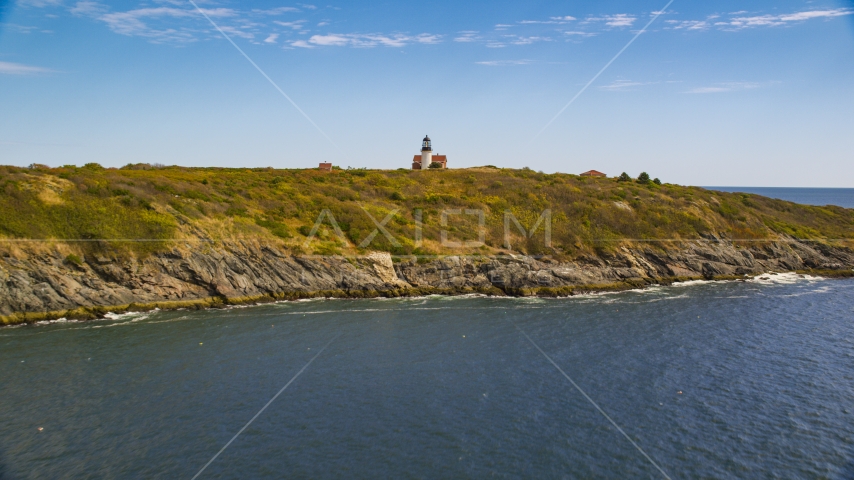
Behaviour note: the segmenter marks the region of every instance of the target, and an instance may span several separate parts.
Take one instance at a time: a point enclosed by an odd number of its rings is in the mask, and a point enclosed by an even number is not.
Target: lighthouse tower
[[[431,141],[429,136],[425,136],[422,143],[421,156],[421,168],[425,170],[429,168],[429,167],[432,162],[432,157],[433,155]]]

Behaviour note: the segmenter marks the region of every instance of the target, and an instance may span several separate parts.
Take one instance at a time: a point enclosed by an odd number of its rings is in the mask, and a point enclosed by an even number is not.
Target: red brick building
[[[441,164],[441,168],[447,168],[447,155],[432,155],[431,162],[435,162]],[[422,155],[415,155],[413,159],[412,168],[414,170],[422,169]]]

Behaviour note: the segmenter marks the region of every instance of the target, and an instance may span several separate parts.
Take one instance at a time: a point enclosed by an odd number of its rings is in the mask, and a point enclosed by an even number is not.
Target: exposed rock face
[[[340,296],[391,295],[433,291],[453,292],[490,291],[495,293],[524,294],[525,289],[572,287],[594,288],[598,285],[621,283],[639,285],[681,278],[735,276],[768,272],[814,269],[823,270],[850,270],[854,265],[854,251],[824,244],[787,241],[740,248],[714,237],[705,241],[687,242],[665,250],[642,244],[565,263],[522,256],[474,257],[449,256],[420,263],[414,259],[405,259],[395,264],[387,253],[373,253],[356,259],[331,256],[292,256],[270,246],[236,243],[203,248],[177,248],[170,252],[153,255],[143,260],[117,260],[104,255],[89,256],[79,265],[67,262],[60,253],[29,253],[0,257],[0,316],[29,312],[55,312],[84,307],[109,306],[203,299],[214,297],[226,299],[271,296],[287,293],[336,292]]]

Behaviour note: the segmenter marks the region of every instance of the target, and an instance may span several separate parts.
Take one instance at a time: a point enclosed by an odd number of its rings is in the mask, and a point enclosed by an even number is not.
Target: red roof
[[[579,175],[584,176],[601,176],[603,177],[607,175],[603,173],[595,170],[590,170]]]
[[[447,155],[432,155],[432,162],[438,163],[442,165],[442,168],[447,168]],[[422,159],[421,155],[414,155],[412,169],[421,169],[421,163]]]

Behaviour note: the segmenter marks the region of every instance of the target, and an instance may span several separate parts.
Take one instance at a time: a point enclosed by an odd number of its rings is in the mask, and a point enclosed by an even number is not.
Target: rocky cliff
[[[569,295],[582,291],[618,289],[697,278],[730,279],[763,272],[809,270],[849,275],[854,267],[854,251],[822,243],[786,239],[740,246],[711,235],[702,240],[687,241],[665,247],[659,244],[626,245],[567,262],[524,256],[451,256],[422,258],[393,258],[387,253],[374,253],[359,257],[325,256],[293,256],[286,251],[259,243],[239,242],[195,246],[185,245],[140,259],[113,257],[107,254],[85,255],[72,262],[56,248],[12,249],[0,256],[0,322],[8,324],[62,317],[91,318],[110,311],[153,308],[199,307],[323,296],[336,297],[359,297],[475,293],[502,295]]]

